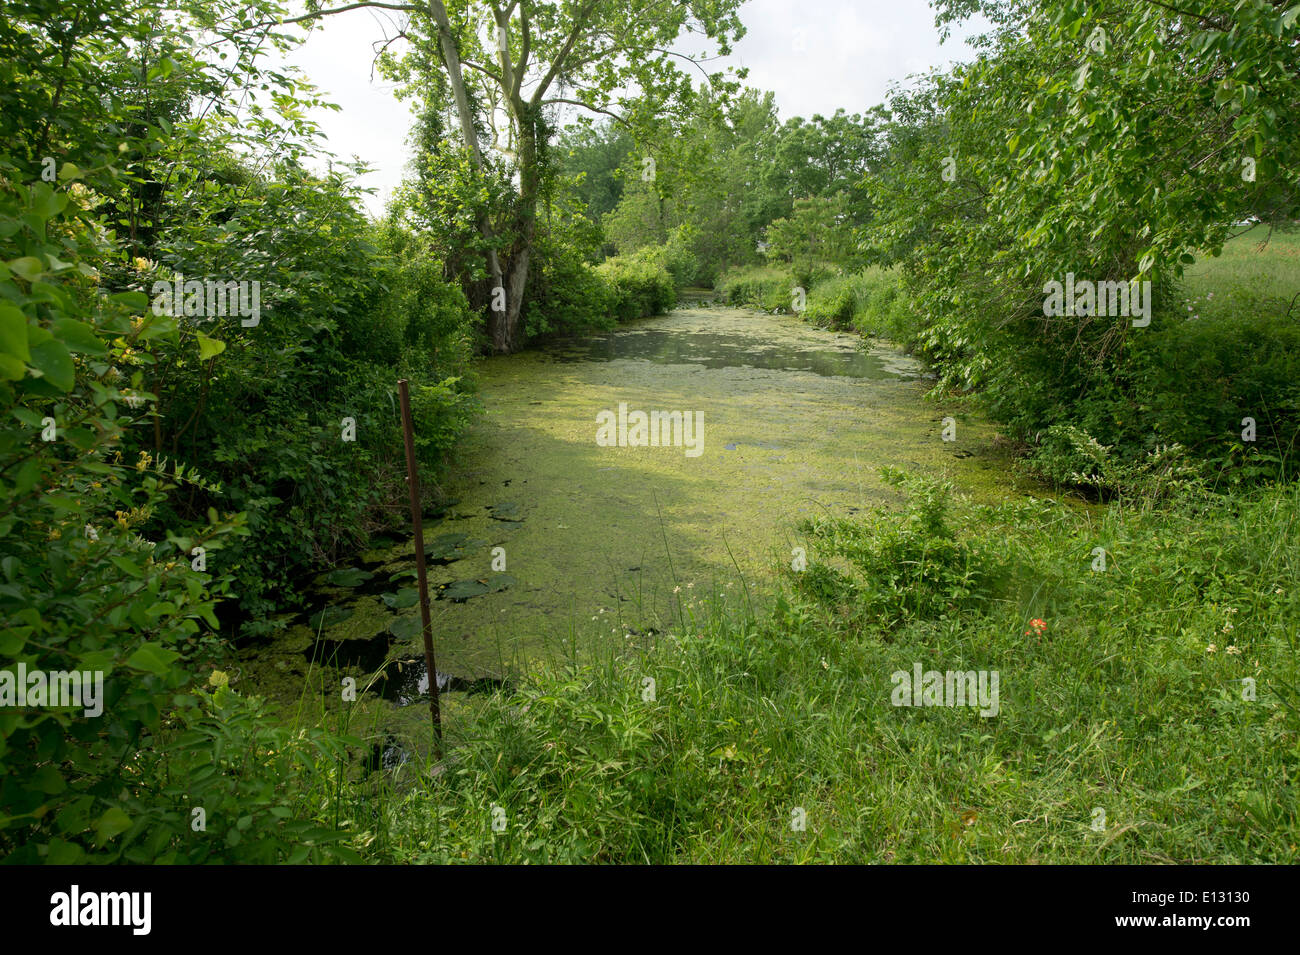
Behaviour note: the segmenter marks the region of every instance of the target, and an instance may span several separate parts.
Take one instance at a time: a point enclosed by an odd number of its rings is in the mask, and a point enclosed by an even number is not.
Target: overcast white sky
[[[883,101],[890,82],[969,58],[969,50],[958,35],[942,45],[927,0],[748,0],[740,12],[748,31],[729,62],[736,67],[749,67],[748,86],[774,91],[782,118],[834,112],[839,106],[855,113]],[[409,156],[406,140],[410,119],[407,105],[396,100],[391,86],[379,77],[371,78],[372,45],[385,37],[384,24],[401,15],[360,9],[330,17],[291,58],[341,111],[323,111],[316,117],[325,132],[329,150],[343,158],[360,157],[376,169],[362,183],[379,191],[367,204],[377,214],[400,179]]]

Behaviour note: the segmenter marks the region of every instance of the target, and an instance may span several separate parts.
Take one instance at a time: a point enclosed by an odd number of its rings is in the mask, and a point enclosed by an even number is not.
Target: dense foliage
[[[1139,464],[1166,446],[1180,444],[1196,456],[1224,464],[1220,450],[1255,420],[1255,434],[1230,460],[1274,475],[1295,473],[1300,404],[1297,330],[1280,301],[1240,301],[1248,313],[1200,315],[1179,289],[1185,270],[1200,255],[1217,256],[1242,223],[1257,220],[1286,227],[1297,215],[1297,187],[1297,12],[1262,0],[1220,0],[1191,15],[1163,5],[1046,0],[1032,3],[987,4],[955,1],[938,4],[945,19],[984,11],[996,25],[975,61],[892,98],[886,162],[869,183],[876,215],[864,235],[873,260],[901,269],[919,319],[913,345],[940,368],[946,386],[982,389],[991,411],[1030,452],[1044,474],[1060,481],[1115,489],[1089,461],[1088,449],[1107,448],[1113,470]],[[1046,303],[1049,283],[1070,281],[1151,284],[1147,313],[1054,315]]]
[[[316,824],[323,803],[309,796],[337,743],[274,723],[218,680],[212,694],[191,689],[226,653],[218,634],[257,633],[269,612],[291,602],[295,577],[362,542],[403,494],[393,387],[398,374],[413,378],[422,462],[434,471],[466,419],[470,312],[417,239],[398,227],[367,224],[344,175],[310,173],[310,88],[260,65],[259,54],[286,42],[263,26],[284,13],[273,3],[168,5],[35,2],[8,6],[0,27],[4,143],[0,167],[0,400],[8,424],[0,441],[2,654],[8,671],[100,675],[103,697],[86,706],[0,708],[0,846],[12,861],[75,861],[90,853],[107,859],[322,858],[333,838]],[[219,315],[208,282],[234,283]],[[181,279],[202,285],[175,299],[167,293]]]

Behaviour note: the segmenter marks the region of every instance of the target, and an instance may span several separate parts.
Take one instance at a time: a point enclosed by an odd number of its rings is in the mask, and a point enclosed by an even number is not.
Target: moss
[[[741,592],[737,567],[751,589],[763,590],[799,543],[795,524],[814,514],[846,515],[897,500],[879,477],[884,464],[950,480],[977,500],[991,501],[1016,492],[986,423],[925,399],[929,384],[915,361],[885,345],[866,345],[879,360],[873,378],[856,378],[737,365],[723,368],[631,358],[563,362],[542,351],[484,360],[478,372],[485,413],[467,435],[445,489],[459,501],[447,511],[436,533],[464,533],[476,544],[463,559],[429,567],[431,592],[453,580],[488,577],[493,571],[493,547],[502,546],[514,586],[459,603],[437,599],[432,606],[439,669],[460,675],[502,673],[581,637],[625,644],[629,633],[666,629],[698,609],[703,591]],[[624,335],[646,330],[683,336],[713,335],[751,342],[766,355],[863,348],[858,337],[815,329],[792,317],[715,308],[682,310],[635,326]],[[681,447],[597,447],[596,414],[622,402],[634,409],[694,411],[703,415],[703,454],[688,458]],[[362,566],[376,574],[361,593],[332,587],[321,593],[354,609],[353,616],[322,633],[331,641],[371,637],[396,617],[418,614],[416,607],[397,612],[385,608],[378,592],[409,584],[389,581],[389,575],[414,567],[410,541],[366,552]],[[301,656],[304,627],[291,628],[263,657],[273,659],[291,648]],[[958,421],[957,442],[941,440],[942,419],[951,413]],[[492,518],[503,501],[519,505],[509,522]],[[419,655],[419,637],[395,647],[394,655]]]

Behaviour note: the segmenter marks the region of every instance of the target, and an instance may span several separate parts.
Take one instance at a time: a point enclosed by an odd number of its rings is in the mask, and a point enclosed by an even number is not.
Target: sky
[[[891,82],[970,58],[960,33],[941,45],[933,14],[926,0],[749,0],[740,10],[747,32],[725,64],[750,69],[745,85],[774,92],[782,118],[833,113],[838,107],[856,113],[883,101]],[[366,201],[371,213],[378,213],[401,178],[410,153],[405,140],[411,123],[409,104],[397,100],[391,83],[371,71],[375,45],[393,34],[399,14],[360,9],[324,18],[323,25],[290,57],[340,110],[317,113],[329,150],[343,159],[361,158],[375,169],[360,182],[377,191]]]

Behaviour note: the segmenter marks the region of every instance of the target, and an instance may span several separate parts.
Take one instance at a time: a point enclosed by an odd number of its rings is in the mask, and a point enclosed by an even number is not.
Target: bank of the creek
[[[885,465],[947,479],[978,501],[1005,495],[1015,486],[987,424],[925,398],[930,385],[917,362],[889,346],[810,327],[797,318],[698,304],[602,333],[480,363],[479,382],[484,411],[463,442],[446,488],[451,504],[426,522],[438,664],[448,693],[448,720],[467,695],[517,673],[543,654],[606,641],[619,645],[650,638],[711,593],[743,601],[742,574],[751,591],[762,591],[799,543],[796,523],[812,514],[851,515],[893,499],[878,470]],[[312,612],[291,619],[277,638],[242,651],[239,677],[247,688],[283,699],[304,699],[310,712],[331,714],[341,697],[342,680],[354,677],[367,725],[401,731],[428,719],[410,540],[375,548],[318,580]],[[692,412],[702,421],[700,454],[688,455],[684,446],[602,447],[596,441],[598,413],[618,410],[621,402],[633,410]],[[942,441],[943,417],[956,417],[956,441]]]

